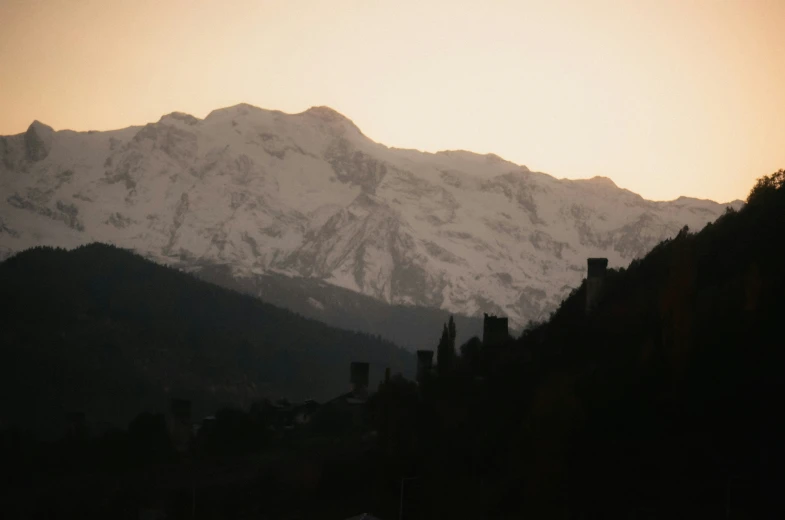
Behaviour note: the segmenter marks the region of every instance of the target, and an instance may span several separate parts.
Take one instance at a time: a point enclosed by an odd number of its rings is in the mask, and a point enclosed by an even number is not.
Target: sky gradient
[[[299,112],[311,106],[328,105],[350,118],[371,138],[386,145],[430,151],[461,149],[496,155],[558,177],[581,178],[603,175],[649,199],[668,200],[684,195],[723,201],[745,198],[755,179],[785,166],[785,0],[532,1],[374,0],[0,0],[0,135],[21,133],[36,119],[58,129],[103,130],[147,123],[176,110],[204,118],[211,110],[243,102],[286,112]]]

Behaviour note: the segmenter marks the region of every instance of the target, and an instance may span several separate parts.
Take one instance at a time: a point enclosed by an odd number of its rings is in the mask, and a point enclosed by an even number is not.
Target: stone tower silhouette
[[[499,317],[485,313],[484,315],[483,332],[483,345],[484,347],[497,345],[505,342],[509,339],[508,324],[508,317]]]
[[[585,310],[588,315],[596,306],[602,296],[605,276],[608,263],[608,258],[588,258],[587,262],[588,268],[586,286],[586,299]]]

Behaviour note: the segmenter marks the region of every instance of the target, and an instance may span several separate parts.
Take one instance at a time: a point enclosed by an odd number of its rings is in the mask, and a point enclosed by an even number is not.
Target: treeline
[[[600,303],[587,315],[585,283],[571,294],[545,323],[528,328],[521,337],[495,349],[466,344],[449,370],[442,370],[419,386],[399,378],[384,386],[374,399],[375,421],[380,432],[379,457],[390,489],[400,489],[402,477],[411,477],[429,499],[407,514],[407,518],[508,518],[528,515],[539,518],[597,518],[778,517],[785,513],[780,497],[785,478],[785,418],[781,403],[785,394],[785,337],[782,326],[785,303],[785,170],[757,181],[743,210],[731,210],[696,234],[686,228],[625,269],[608,270]],[[443,335],[440,358],[449,359],[449,325]]]
[[[223,407],[204,420],[193,420],[194,429],[183,451],[178,451],[172,432],[172,416],[160,413],[141,412],[125,427],[115,427],[97,433],[87,422],[72,422],[56,440],[42,440],[25,428],[13,427],[0,430],[0,455],[4,463],[0,472],[3,478],[0,486],[4,489],[18,487],[23,484],[35,485],[34,476],[49,472],[68,474],[99,472],[114,474],[164,464],[175,464],[208,458],[244,455],[287,448],[305,438],[342,436],[350,432],[350,425],[330,409],[325,409],[309,424],[293,429],[293,416],[290,403],[283,399],[276,403],[263,399],[253,403],[247,410],[237,407]]]
[[[59,439],[45,442],[18,428],[0,430],[0,498],[6,518],[113,518],[130,517],[203,518],[279,518],[312,517],[344,518],[385,502],[392,512],[397,497],[373,495],[372,462],[368,457],[367,429],[347,420],[344,413],[328,405],[311,410],[314,416],[305,424],[292,425],[296,408],[283,399],[273,402],[263,399],[246,408],[224,407],[198,425],[183,451],[172,432],[172,417],[148,412],[141,413],[125,428],[115,428],[99,434],[78,421]]]

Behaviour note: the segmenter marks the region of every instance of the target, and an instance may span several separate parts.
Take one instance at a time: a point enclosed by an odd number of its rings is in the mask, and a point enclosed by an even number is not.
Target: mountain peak
[[[462,160],[477,161],[483,161],[492,164],[507,165],[511,167],[518,168],[529,173],[529,169],[526,165],[521,165],[505,159],[493,153],[482,154],[462,149],[458,149],[456,150],[445,150],[437,151],[435,154]]]
[[[228,116],[232,117],[239,116],[245,116],[252,112],[262,111],[264,109],[245,103],[238,103],[240,104],[214,110],[209,113],[205,119],[206,120],[220,116]]]
[[[315,117],[327,122],[336,122],[341,121],[352,122],[348,118],[330,107],[324,106],[315,106],[306,110],[303,114]]]
[[[194,270],[228,265],[227,276],[240,278],[273,273],[330,284],[390,303],[427,306],[459,313],[502,312],[517,326],[552,310],[566,293],[564,289],[580,283],[586,257],[605,256],[615,265],[622,265],[641,255],[685,225],[697,230],[723,213],[724,207],[712,202],[651,202],[618,187],[607,177],[578,180],[560,180],[507,161],[494,154],[454,150],[435,153],[390,149],[367,138],[344,116],[330,107],[318,106],[292,114],[241,104],[217,110],[191,127],[192,117],[176,112],[163,117],[164,124],[109,133],[57,133],[49,146],[44,138],[53,131],[36,122],[27,133],[0,142],[0,192],[10,194],[0,200],[0,256],[33,245],[76,245],[96,237],[112,237],[113,243]]]
[[[35,120],[29,125],[28,130],[32,128],[37,129],[43,129],[49,131],[54,131],[53,128],[37,120]]]
[[[607,177],[603,176],[595,176],[588,179],[577,179],[577,180],[591,183],[595,185],[608,187],[611,188],[618,188],[618,187],[613,180]]]
[[[349,128],[361,136],[365,137],[361,130],[357,126],[354,122],[342,114],[331,108],[326,106],[314,106],[297,115],[313,118],[321,122],[337,128]]]
[[[189,125],[194,125],[198,123],[199,119],[189,114],[176,111],[165,115],[160,118],[159,122],[163,122],[167,120],[173,121],[177,121],[182,122]]]
[[[24,139],[27,158],[32,161],[39,161],[47,157],[51,149],[54,131],[51,127],[35,120],[28,128],[24,135]]]

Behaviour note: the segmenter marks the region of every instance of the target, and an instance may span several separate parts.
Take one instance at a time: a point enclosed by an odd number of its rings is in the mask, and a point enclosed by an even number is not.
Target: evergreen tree
[[[450,347],[452,357],[455,357],[456,337],[457,333],[455,324],[452,314],[449,319],[448,327],[448,331]]]
[[[447,324],[444,324],[442,334],[437,349],[437,369],[440,374],[446,373],[449,369],[452,361],[451,354],[450,337]]]
[[[758,179],[748,196],[747,203],[750,204],[757,204],[766,200],[779,190],[785,188],[785,169],[781,169],[772,174],[764,176]]]
[[[443,325],[443,331],[437,349],[437,363],[439,373],[443,374],[451,369],[457,356],[455,347],[456,339],[456,328],[454,320],[452,316],[450,316],[448,323]]]
[[[471,372],[475,373],[479,371],[481,357],[482,343],[479,337],[474,336],[461,346],[460,351],[461,356]]]

